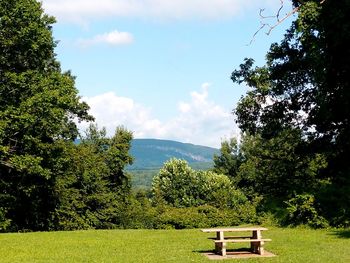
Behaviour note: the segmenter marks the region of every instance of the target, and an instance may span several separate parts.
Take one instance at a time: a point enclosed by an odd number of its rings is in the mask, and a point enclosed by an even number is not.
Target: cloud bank
[[[92,97],[87,97],[83,98],[91,107],[90,113],[96,118],[96,123],[101,127],[106,127],[108,135],[112,135],[117,126],[123,126],[132,131],[135,138],[153,138],[174,140],[219,148],[222,140],[234,136],[238,136],[239,131],[234,122],[233,115],[209,99],[209,83],[204,83],[199,91],[195,91],[191,92],[189,101],[179,101],[176,115],[166,121],[162,121],[155,117],[150,109],[136,102],[132,98],[120,97],[111,92]],[[79,124],[81,131],[87,127],[87,123]]]
[[[57,17],[59,21],[78,22],[106,17],[130,17],[160,19],[174,19],[178,20],[185,19],[208,19],[213,20],[225,18],[231,18],[238,15],[247,8],[256,7],[264,7],[273,0],[73,0],[43,0],[43,6],[48,13]]]
[[[114,46],[121,45],[127,45],[133,43],[134,39],[132,34],[127,32],[120,32],[116,30],[111,32],[103,34],[97,35],[89,39],[79,39],[77,43],[79,46],[86,47],[92,46],[100,44],[106,44]]]

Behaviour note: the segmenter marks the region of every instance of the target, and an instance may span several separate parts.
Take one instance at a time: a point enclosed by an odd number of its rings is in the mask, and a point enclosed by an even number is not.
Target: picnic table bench
[[[209,239],[213,239],[215,244],[215,249],[216,253],[223,255],[221,256],[226,256],[226,243],[231,243],[250,242],[250,248],[252,252],[260,255],[264,255],[264,242],[271,241],[271,239],[263,239],[261,232],[269,229],[260,227],[247,227],[243,228],[237,227],[232,228],[216,228],[202,229],[201,232],[212,233],[216,233],[216,237]],[[252,232],[252,236],[224,236],[224,232]]]

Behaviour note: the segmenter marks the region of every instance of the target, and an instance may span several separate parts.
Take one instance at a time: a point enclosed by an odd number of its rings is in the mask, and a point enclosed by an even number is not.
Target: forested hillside
[[[186,143],[184,143],[168,140],[146,139],[134,139],[131,144],[131,149],[130,153],[134,158],[134,163],[128,168],[131,170],[142,170],[156,168],[160,168],[164,163],[171,158],[185,159],[189,164],[203,164],[203,167],[207,166],[208,168],[212,162],[214,154],[218,154],[219,150],[214,148]]]
[[[214,154],[218,154],[219,150],[214,148],[169,140],[149,139],[133,139],[130,152],[134,159],[133,164],[127,167],[127,170],[132,174],[132,184],[134,188],[150,189],[153,177],[157,174],[165,162],[172,158],[176,158],[186,160],[192,168],[196,169],[205,170],[209,169],[213,167],[213,158]]]

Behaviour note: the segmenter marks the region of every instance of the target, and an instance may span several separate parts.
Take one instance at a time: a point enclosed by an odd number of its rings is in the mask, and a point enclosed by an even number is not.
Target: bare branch
[[[252,43],[255,39],[256,35],[265,27],[265,24],[262,24],[260,28],[255,32],[249,44],[249,45],[252,44]]]
[[[275,15],[270,16],[266,16],[262,13],[266,10],[265,9],[261,9],[259,10],[260,22],[261,26],[260,27],[254,34],[249,44],[250,45],[255,39],[258,33],[264,29],[264,28],[268,28],[268,30],[265,35],[270,35],[274,28],[275,28],[285,21],[285,20],[293,15],[299,11],[300,7],[304,5],[306,3],[302,0],[297,1],[301,4],[300,5],[294,8],[282,17],[281,18],[281,13],[283,9],[285,4],[284,0],[280,0],[280,6]],[[265,21],[269,19],[276,19],[276,21],[272,24],[268,22]],[[326,0],[321,0],[319,4],[323,4]]]
[[[284,4],[283,0],[280,0],[280,8],[278,9],[276,17],[277,21],[280,21],[280,17],[279,19],[280,16],[280,13],[284,6]]]
[[[260,9],[259,11],[259,15],[261,19],[275,18],[275,15],[271,16],[264,16],[263,13],[265,10],[266,9]]]
[[[271,26],[270,24],[266,24],[269,28],[268,32],[265,34],[269,35],[272,31],[275,28],[288,18],[294,14],[299,10],[300,6],[298,7],[297,7],[292,10],[288,13],[281,19],[280,20],[277,16],[277,23],[275,23],[275,24]]]

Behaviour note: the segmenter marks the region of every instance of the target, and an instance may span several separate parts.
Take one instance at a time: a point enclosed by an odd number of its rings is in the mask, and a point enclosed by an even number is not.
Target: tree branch
[[[276,16],[277,22],[271,26],[269,23],[263,24],[269,27],[269,29],[267,33],[265,34],[269,35],[272,31],[275,28],[288,18],[297,12],[300,8],[300,7],[300,6],[293,9],[288,13],[281,19],[279,17],[279,13]],[[281,10],[280,8],[279,12],[280,10]]]
[[[273,30],[274,29],[288,18],[299,11],[300,7],[304,5],[306,3],[302,0],[297,1],[301,4],[300,5],[294,8],[286,14],[281,18],[281,11],[283,10],[285,2],[284,0],[280,0],[280,6],[275,15],[267,16],[263,15],[264,10],[266,9],[261,9],[259,10],[260,22],[261,25],[258,30],[254,33],[252,38],[249,44],[250,44],[254,41],[257,34],[265,28],[266,28],[267,26],[268,30],[265,35],[270,35]],[[264,22],[268,19],[272,19],[275,18],[276,22],[272,24],[268,22]],[[326,0],[321,0],[319,4],[323,4]]]

